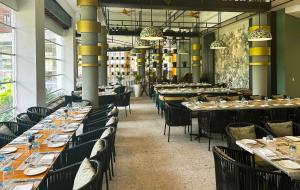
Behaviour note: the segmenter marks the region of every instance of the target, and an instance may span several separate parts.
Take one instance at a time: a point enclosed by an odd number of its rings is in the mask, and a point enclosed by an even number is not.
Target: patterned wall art
[[[215,50],[215,83],[224,83],[228,84],[228,87],[233,88],[249,88],[249,55],[248,32],[248,26],[249,28],[248,19],[228,26],[220,29],[220,38],[226,43],[227,47],[225,50]]]

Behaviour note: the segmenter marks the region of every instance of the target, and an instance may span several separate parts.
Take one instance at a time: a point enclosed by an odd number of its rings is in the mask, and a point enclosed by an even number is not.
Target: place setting
[[[58,148],[64,146],[70,138],[70,135],[64,134],[52,134],[54,135],[50,135],[43,143],[44,144],[48,144],[46,145],[50,148]]]

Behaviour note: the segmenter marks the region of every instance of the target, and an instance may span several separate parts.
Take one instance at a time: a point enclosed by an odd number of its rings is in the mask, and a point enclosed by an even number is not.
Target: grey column
[[[154,60],[157,64],[156,68],[157,74],[157,82],[161,82],[162,80],[162,50],[160,44],[156,50],[156,54],[153,56],[155,57]]]
[[[82,29],[85,31],[81,33],[81,45],[79,49],[80,53],[82,56],[82,99],[91,101],[94,107],[99,107],[98,94],[98,57],[100,54],[100,50],[98,47],[98,34],[92,27],[87,29]],[[89,1],[77,1],[80,7],[81,21],[88,21],[97,22],[97,7],[95,4],[91,5]]]
[[[269,46],[269,42],[267,41],[263,41],[261,42],[250,42],[249,54],[250,56],[250,66],[252,71],[251,76],[252,74],[252,82],[251,80],[252,86],[252,93],[255,95],[260,95],[267,96],[268,94],[268,86],[269,74],[270,60],[271,50]],[[270,29],[268,25],[268,19],[267,14],[261,14],[261,17],[260,22],[261,26],[267,29]],[[250,26],[250,30],[252,30],[256,28],[259,24],[259,18],[260,17],[256,16],[252,18],[252,21]]]
[[[101,33],[98,34],[98,42],[100,43],[101,49],[101,54],[98,58],[99,68],[98,73],[99,81],[99,86],[106,86],[107,84],[107,50],[108,46],[107,41],[107,30],[105,26],[102,26],[101,29]]]
[[[138,73],[144,80],[145,76],[145,54],[144,52],[140,54],[137,54],[137,59]]]
[[[201,59],[200,52],[200,36],[198,37],[192,37],[191,40],[191,56],[192,70],[192,74],[193,82],[196,83],[200,82],[200,63]]]

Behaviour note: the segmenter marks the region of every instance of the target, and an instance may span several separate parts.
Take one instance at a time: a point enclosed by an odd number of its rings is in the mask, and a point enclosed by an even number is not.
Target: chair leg
[[[210,151],[211,139],[211,130],[209,133],[209,138],[208,136],[209,140],[208,147],[208,151]]]
[[[108,163],[109,175],[109,180],[112,180],[112,174],[111,170],[110,163]]]
[[[164,130],[164,134],[165,136],[166,128],[166,124],[165,122]]]
[[[170,135],[170,126],[167,127],[169,127],[168,132],[168,141],[169,143]]]
[[[186,134],[186,127],[188,126],[185,126],[184,129],[184,134]]]
[[[112,171],[111,169],[112,173],[112,176],[114,176],[114,169],[113,164],[113,160],[111,158],[111,165]],[[111,156],[112,158],[112,155]]]
[[[127,110],[125,105],[125,115],[127,118]]]
[[[105,172],[105,176],[106,186],[106,190],[109,190],[109,185],[108,178],[108,174],[106,170]]]
[[[129,111],[131,115],[131,108],[129,103]]]

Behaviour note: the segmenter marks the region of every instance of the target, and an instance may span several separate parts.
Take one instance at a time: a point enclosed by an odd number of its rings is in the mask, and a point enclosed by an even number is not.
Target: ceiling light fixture
[[[146,27],[141,31],[140,35],[140,39],[149,41],[153,41],[162,40],[163,38],[163,33],[162,29],[158,27],[154,27],[153,25],[152,16],[152,7],[151,8],[151,25],[150,27]],[[152,1],[151,4],[152,5]]]
[[[248,41],[267,41],[272,40],[272,35],[270,31],[268,29],[261,27],[261,21],[260,23],[261,17],[260,19],[261,14],[260,7],[259,8],[259,24],[258,29],[255,30],[250,32],[248,36]]]
[[[137,37],[136,42],[135,48],[140,49],[147,49],[151,48],[149,41],[143,40],[139,38],[138,39]]]
[[[210,49],[219,50],[227,48],[227,47],[224,41],[220,40],[219,34],[219,30],[221,26],[221,12],[218,12],[218,28],[217,30],[218,36],[217,40],[213,41],[210,46]]]

